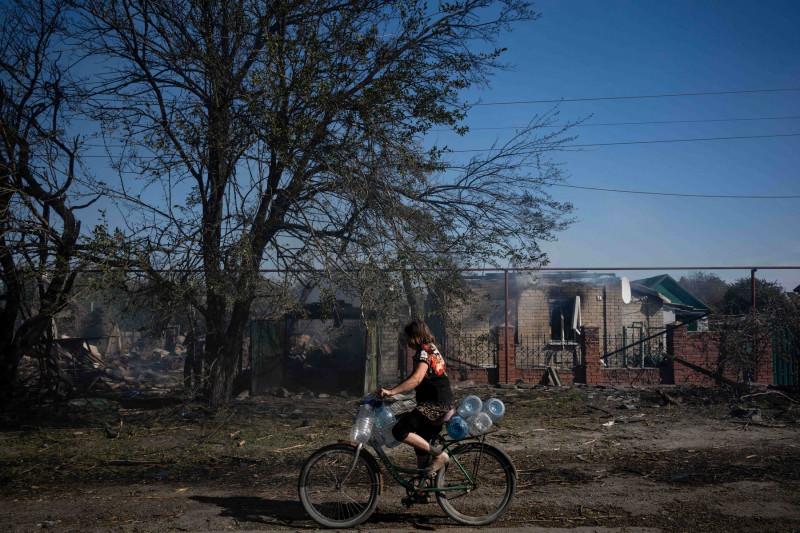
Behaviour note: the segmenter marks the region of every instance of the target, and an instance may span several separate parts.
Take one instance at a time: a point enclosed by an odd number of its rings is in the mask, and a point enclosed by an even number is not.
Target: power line
[[[709,119],[683,120],[651,121],[625,122],[591,123],[568,125],[570,124],[562,124],[541,126],[551,128],[576,127],[614,126],[635,125],[681,124],[679,123],[707,123],[724,122],[747,121],[781,120],[800,119],[800,116],[783,116],[779,117],[763,117],[741,118]],[[469,128],[470,132],[474,131],[495,130],[517,130],[527,128],[527,124],[518,126]],[[438,128],[430,131],[452,131],[452,128]]]
[[[775,89],[744,90],[734,91],[697,92],[687,93],[676,93],[645,95],[636,95],[597,97],[576,98],[566,99],[551,99],[512,101],[498,102],[480,102],[472,105],[477,106],[511,105],[544,103],[553,103],[614,100],[651,99],[676,97],[699,96],[728,95],[737,94],[772,93],[781,92],[800,91],[800,88],[779,88]]]
[[[604,143],[578,144],[563,145],[558,148],[574,148],[595,147],[610,146],[629,145],[646,144],[669,143],[676,143],[725,140],[751,139],[764,138],[791,137],[800,136],[800,132],[790,134],[777,134],[749,136],[715,137],[702,138],[680,139],[655,140],[647,141],[635,141]],[[488,149],[477,149],[451,150],[452,153],[483,152],[497,151],[497,147]]]
[[[717,137],[682,139],[655,140],[649,141],[636,141],[605,143],[598,143],[575,145],[565,145],[565,147],[584,147],[607,146],[642,144],[669,143],[694,142],[707,141],[728,140],[749,139],[766,138],[791,137],[800,136],[800,133],[793,133],[789,134],[773,134],[767,135],[745,136]]]
[[[678,124],[680,123],[704,123],[746,121],[785,120],[789,120],[800,119],[800,116],[763,117],[739,118],[710,119],[654,121],[622,122],[596,123],[580,124],[570,125],[566,124],[547,126],[542,126],[550,128],[577,127],[613,126],[636,125]],[[523,129],[528,126],[508,126],[506,127],[489,127],[469,128],[470,132],[474,131],[497,130],[516,130]],[[127,145],[120,145],[96,143],[83,143],[82,147],[111,148],[123,148]],[[452,128],[438,128],[429,131],[452,131]],[[137,146],[147,147],[144,143],[133,143]]]
[[[642,95],[625,95],[593,97],[528,100],[485,102],[478,102],[470,105],[476,106],[518,105],[525,104],[579,102],[624,100],[669,98],[697,96],[709,96],[787,92],[800,91],[800,88],[776,88],[770,89],[701,92],[673,93]],[[99,102],[104,101],[126,103],[134,105],[142,105],[153,104],[156,100],[148,99],[145,92],[145,96],[137,95],[96,95],[91,98]],[[179,103],[191,106],[201,103],[196,99],[192,100],[186,98],[166,97],[161,99],[165,103]]]
[[[686,197],[705,198],[747,199],[799,199],[800,195],[725,195],[703,194],[675,193],[630,190],[570,185],[565,184],[549,183],[549,186],[608,192],[648,195]]]
[[[790,134],[777,134],[746,136],[714,137],[682,139],[674,139],[639,141],[632,141],[605,143],[566,144],[557,148],[581,148],[628,145],[671,143],[680,143],[710,141],[734,140],[770,138],[795,137],[800,136],[800,133],[792,133]],[[466,153],[489,152],[498,150],[498,148],[482,148],[477,149],[450,150],[449,153]],[[95,147],[122,148],[122,145],[103,145],[85,144],[84,147]],[[105,158],[110,156],[104,155],[85,154],[80,156],[82,158]]]

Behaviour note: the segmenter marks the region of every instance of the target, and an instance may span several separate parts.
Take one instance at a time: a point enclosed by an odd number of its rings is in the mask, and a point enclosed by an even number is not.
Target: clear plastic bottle
[[[462,399],[457,408],[457,411],[460,416],[466,419],[475,414],[480,412],[482,407],[482,401],[478,396],[470,395]]]
[[[375,409],[375,424],[373,430],[373,436],[381,445],[389,447],[397,446],[399,443],[394,437],[391,431],[397,420],[395,415],[391,409],[381,405]]]
[[[482,410],[495,422],[500,419],[504,415],[505,409],[504,403],[500,400],[496,398],[489,398],[484,404]]]
[[[467,419],[468,431],[471,436],[478,436],[486,432],[492,424],[492,421],[488,414],[484,412],[480,412],[471,416]]]
[[[382,405],[375,410],[375,422],[376,426],[382,430],[390,430],[396,423],[396,417],[391,409],[390,409]]]
[[[355,420],[350,432],[350,440],[358,443],[367,444],[370,438],[375,421],[374,410],[370,404],[364,404],[359,407]]]
[[[451,439],[456,440],[460,440],[466,437],[469,432],[468,425],[465,419],[458,415],[455,415],[447,422],[446,427],[447,432]]]

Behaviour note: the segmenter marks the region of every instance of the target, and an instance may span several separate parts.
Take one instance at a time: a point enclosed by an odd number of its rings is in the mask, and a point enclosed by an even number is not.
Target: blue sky
[[[638,1],[542,0],[534,4],[542,19],[520,25],[500,43],[509,48],[506,59],[515,69],[495,75],[491,88],[470,94],[486,103],[496,102],[762,90],[800,88],[800,1]],[[554,187],[553,197],[576,205],[578,221],[545,248],[554,267],[774,266],[800,265],[800,199],[695,198],[617,193]],[[667,193],[725,195],[800,195],[800,136],[604,146],[561,154],[570,185]],[[609,143],[744,136],[800,134],[800,118],[800,103],[800,90],[684,97],[564,102],[559,106],[563,120],[589,117],[584,127],[576,128],[577,144]],[[553,104],[519,104],[475,107],[466,123],[472,128],[523,126],[534,114],[546,111]],[[484,148],[511,135],[512,130],[475,130],[458,141],[459,148]],[[792,288],[800,284],[800,270],[762,270],[756,275]],[[751,275],[747,270],[714,272],[726,281]],[[700,121],[636,125],[596,126],[592,123]],[[653,272],[619,272],[634,279],[650,276]],[[437,132],[437,143],[454,142],[443,133]],[[686,272],[670,272],[676,279]]]
[[[520,24],[498,43],[509,48],[504,58],[514,70],[496,73],[489,89],[471,91],[467,98],[485,103],[538,100],[565,100],[688,93],[710,93],[800,88],[800,1],[684,0],[539,0],[533,7],[543,15],[539,20]],[[695,96],[562,102],[559,107],[562,120],[586,119],[584,126],[572,130],[579,137],[573,144],[605,144],[705,138],[792,135],[796,136],[587,147],[559,154],[571,186],[702,195],[800,195],[800,96],[800,90]],[[657,274],[651,271],[625,271],[621,267],[715,266],[800,266],[800,199],[697,198],[619,193],[558,187],[551,190],[555,199],[574,203],[578,221],[552,243],[543,243],[552,267],[612,267],[633,280]],[[511,136],[513,129],[478,129],[523,126],[536,114],[548,111],[554,104],[485,105],[474,107],[465,123],[474,129],[464,139],[441,131],[430,132],[429,141],[465,149],[482,149]],[[788,290],[800,285],[799,270],[761,270],[757,276],[782,283]],[[749,270],[721,270],[714,272],[727,281],[750,275]],[[602,125],[645,121],[651,124]],[[668,271],[677,279],[686,271]]]

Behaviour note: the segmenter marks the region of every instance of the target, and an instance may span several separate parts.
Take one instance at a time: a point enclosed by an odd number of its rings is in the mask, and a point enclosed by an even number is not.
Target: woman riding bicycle
[[[381,396],[388,397],[415,389],[417,407],[402,417],[392,429],[393,436],[399,441],[410,445],[414,448],[419,468],[423,468],[428,475],[440,469],[449,462],[449,455],[428,442],[441,431],[445,416],[453,407],[453,398],[449,379],[445,371],[444,359],[435,345],[435,337],[423,320],[414,320],[404,328],[408,347],[415,351],[413,372],[406,380],[391,389],[381,389]]]
[[[417,408],[401,417],[391,431],[396,439],[414,447],[419,467],[414,469],[393,464],[377,439],[370,439],[369,443],[378,455],[378,460],[360,442],[342,441],[324,446],[312,453],[302,466],[298,482],[298,495],[304,508],[318,524],[331,528],[350,528],[363,523],[374,512],[383,486],[379,462],[384,464],[392,478],[407,491],[402,503],[407,506],[417,503],[429,503],[433,496],[446,515],[460,524],[473,527],[487,525],[499,519],[511,505],[516,489],[516,471],[510,459],[504,452],[485,440],[485,434],[455,441],[439,434],[448,414],[452,415],[453,397],[442,356],[436,347],[434,337],[423,321],[416,320],[404,327],[409,347],[414,350],[414,369],[410,377],[392,389],[380,389],[381,396],[390,396],[416,389]],[[424,465],[431,458],[431,465]]]

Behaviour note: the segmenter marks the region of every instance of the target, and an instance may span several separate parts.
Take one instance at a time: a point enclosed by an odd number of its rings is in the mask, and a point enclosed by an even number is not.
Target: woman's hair
[[[414,320],[404,328],[405,335],[407,336],[409,345],[419,347],[425,344],[431,344],[435,343],[435,337],[423,320]]]

